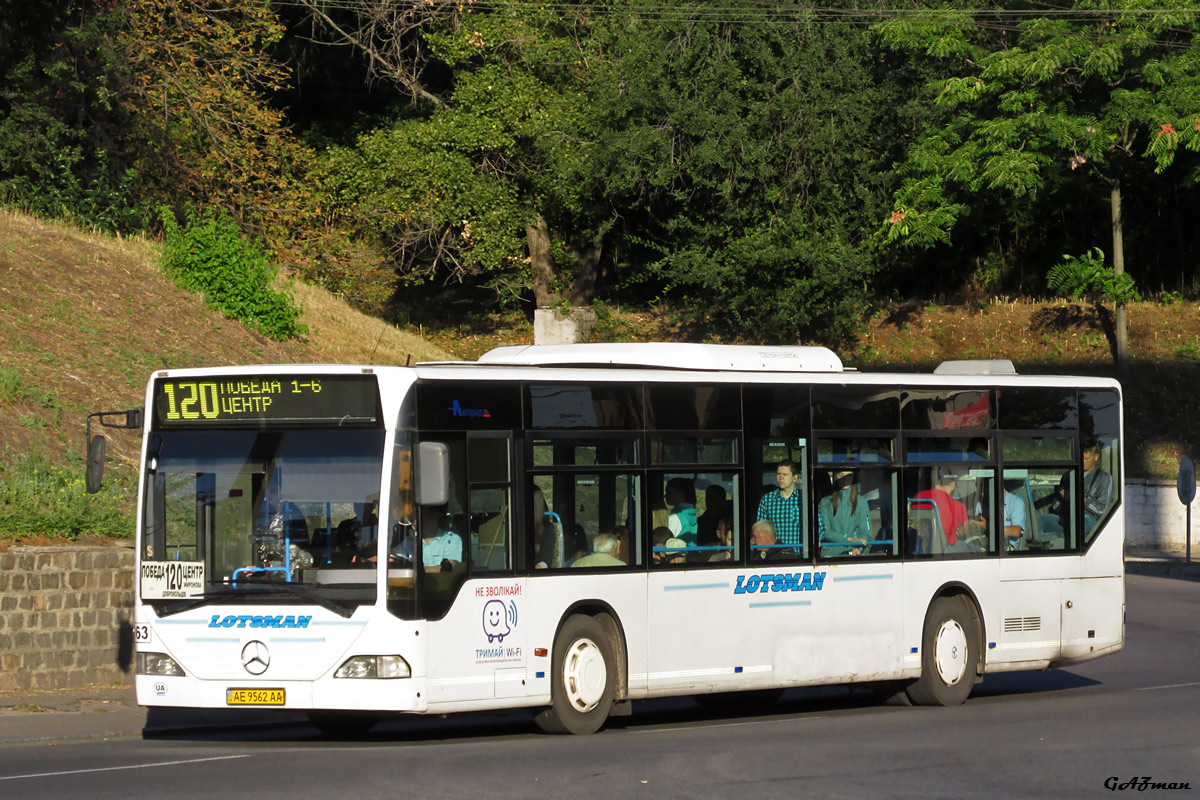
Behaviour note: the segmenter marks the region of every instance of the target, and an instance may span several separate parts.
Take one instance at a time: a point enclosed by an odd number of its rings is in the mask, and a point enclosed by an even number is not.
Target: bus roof
[[[670,369],[709,371],[841,373],[844,369],[840,358],[828,348],[815,346],[765,346],[677,343],[590,343],[586,344],[509,346],[492,349],[479,358],[479,363],[531,366],[564,367],[577,366],[650,367]]]

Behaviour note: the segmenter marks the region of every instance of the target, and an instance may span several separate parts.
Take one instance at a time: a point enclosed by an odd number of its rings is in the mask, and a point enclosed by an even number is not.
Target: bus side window
[[[834,468],[816,470],[817,477],[826,476],[828,480],[816,480],[814,485],[826,487],[824,495],[818,498],[817,508],[821,558],[849,556],[893,556],[898,553],[895,518],[895,503],[897,475],[894,469],[867,468],[863,469]]]

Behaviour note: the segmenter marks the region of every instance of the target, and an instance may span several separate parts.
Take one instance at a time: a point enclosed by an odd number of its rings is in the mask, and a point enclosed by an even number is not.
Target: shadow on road
[[[1200,552],[1194,552],[1193,561],[1189,564],[1183,559],[1164,559],[1127,561],[1125,565],[1127,574],[1154,577],[1163,577],[1183,580],[1200,581]]]
[[[243,714],[228,713],[221,725],[221,711],[210,711],[204,727],[188,728],[166,726],[145,732],[145,738],[187,741],[254,742],[352,742],[368,746],[409,743],[461,742],[498,736],[509,737],[544,736],[533,723],[531,710],[523,709],[505,713],[468,713],[445,716],[397,716],[383,720],[366,736],[323,737],[301,718],[286,720],[265,713],[256,725]],[[759,707],[733,707],[719,710],[703,707],[686,697],[634,701],[632,716],[611,718],[604,729],[615,733],[660,727],[762,722],[871,710],[885,712],[874,692],[864,686],[803,687],[786,691],[779,701]],[[972,697],[991,697],[1061,691],[1096,685],[1100,682],[1059,669],[1042,672],[1024,672],[990,675],[974,689]],[[169,721],[169,710],[161,710],[160,724]]]

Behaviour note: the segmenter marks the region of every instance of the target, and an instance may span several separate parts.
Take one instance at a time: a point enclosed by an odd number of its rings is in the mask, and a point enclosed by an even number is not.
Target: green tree
[[[395,15],[382,3],[369,5],[351,22],[336,22],[319,4],[313,7],[327,30],[359,47],[379,74],[409,92],[419,109],[361,136],[354,147],[334,147],[313,172],[314,182],[332,195],[338,214],[363,236],[380,239],[405,279],[420,282],[434,278],[482,281],[503,296],[516,296],[531,284],[539,307],[562,299],[578,305],[591,303],[599,258],[598,223],[585,217],[586,186],[571,179],[587,149],[580,136],[582,104],[577,85],[582,59],[578,29],[588,23],[581,12],[566,20],[557,12],[533,10],[479,12],[457,4],[434,4],[418,9],[419,32],[407,14]],[[421,74],[429,65],[409,66],[408,58],[432,59],[455,76],[437,92],[425,86]]]
[[[1001,195],[1021,201],[1036,195],[1054,175],[1085,168],[1094,178],[1092,186],[1110,195],[1113,272],[1119,276],[1125,272],[1122,188],[1132,175],[1169,169],[1179,148],[1200,149],[1200,51],[1194,46],[1200,23],[1192,2],[1134,0],[1116,5],[1088,0],[1054,15],[1030,16],[1024,4],[998,3],[921,14],[901,13],[876,27],[885,46],[929,57],[943,72],[930,88],[945,116],[925,130],[908,155],[905,180],[884,228],[886,241],[925,246],[948,241],[951,229],[969,213],[973,195]],[[1117,366],[1124,373],[1128,362],[1125,303],[1116,308]]]
[[[609,201],[623,210],[620,231],[631,244],[625,256],[632,281],[643,273],[678,299],[704,329],[759,340],[794,341],[801,336],[833,342],[850,337],[870,294],[868,287],[879,264],[869,236],[887,201],[897,101],[891,76],[878,67],[866,27],[847,24],[826,25],[814,12],[799,9],[766,18],[739,18],[717,4],[673,3],[669,13],[642,5],[606,31],[605,51],[613,56],[596,70],[591,96],[600,104],[609,129],[596,145]]]
[[[501,290],[531,284],[537,305],[590,302],[603,274],[609,282],[651,294],[667,291],[694,316],[748,337],[794,340],[801,331],[835,339],[852,329],[876,263],[869,234],[886,204],[892,143],[887,127],[894,83],[876,63],[866,27],[824,26],[807,10],[732,17],[727,4],[619,2],[575,8],[428,3],[399,10],[386,3],[361,5],[352,20],[334,17],[332,8],[312,0],[311,7],[325,29],[366,53],[378,76],[408,88],[414,106],[401,120],[362,137],[356,147],[333,150],[319,177],[361,232],[380,227],[404,275],[484,276]]]
[[[0,15],[0,200],[17,204],[37,213],[71,218],[110,229],[126,231],[146,221],[132,190],[134,176],[122,133],[130,121],[119,100],[129,77],[121,49],[115,45],[121,27],[117,15],[96,3],[71,1],[40,4],[7,3]]]

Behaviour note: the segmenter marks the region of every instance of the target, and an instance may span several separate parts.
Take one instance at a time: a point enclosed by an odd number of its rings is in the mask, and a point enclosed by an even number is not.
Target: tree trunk
[[[573,284],[569,293],[569,302],[572,307],[590,306],[593,298],[598,277],[598,268],[602,252],[602,245],[598,239],[595,243],[589,242],[577,247],[571,247],[569,251],[576,260],[576,267]]]
[[[551,292],[553,281],[553,266],[551,258],[548,224],[543,214],[538,211],[536,224],[527,227],[527,245],[531,262],[532,284],[536,308],[548,308],[554,299]]]
[[[1121,185],[1119,179],[1111,182],[1111,203],[1113,270],[1116,276],[1124,274],[1123,230]],[[1118,375],[1123,378],[1127,376],[1129,364],[1127,332],[1127,311],[1124,303],[1118,303],[1116,307],[1115,319],[1116,363]]]

